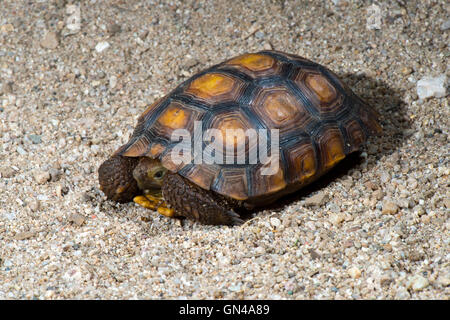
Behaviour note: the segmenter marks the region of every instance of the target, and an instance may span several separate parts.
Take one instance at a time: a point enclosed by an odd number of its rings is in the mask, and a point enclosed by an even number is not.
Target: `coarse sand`
[[[0,299],[217,299],[448,299],[450,294],[449,239],[449,95],[419,100],[416,82],[425,77],[448,76],[450,3],[441,0],[378,1],[378,7],[370,7],[373,1],[226,1],[65,1],[27,1],[1,0],[0,21]],[[106,200],[98,185],[97,167],[118,147],[127,141],[143,109],[198,71],[241,53],[265,49],[274,49],[300,55],[329,67],[380,113],[384,134],[371,140],[360,154],[348,158],[335,170],[315,184],[265,210],[255,213],[242,227],[209,226],[167,218],[133,204],[117,204]]]

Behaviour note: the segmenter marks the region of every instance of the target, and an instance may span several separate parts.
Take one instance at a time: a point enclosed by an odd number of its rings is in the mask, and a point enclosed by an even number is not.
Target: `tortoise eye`
[[[153,176],[154,178],[158,180],[162,178],[163,178],[164,174],[164,172],[165,171],[161,170],[156,172],[155,173]]]

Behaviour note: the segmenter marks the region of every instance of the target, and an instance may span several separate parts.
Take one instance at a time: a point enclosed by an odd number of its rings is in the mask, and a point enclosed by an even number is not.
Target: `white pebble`
[[[261,255],[265,253],[265,251],[264,247],[260,247],[262,246],[258,247],[255,249],[255,253],[258,255]]]
[[[429,285],[429,281],[425,278],[423,276],[417,275],[410,278],[410,280],[408,282],[407,288],[416,291],[420,291],[425,288]]]
[[[104,41],[101,42],[100,42],[95,46],[95,50],[100,53],[101,52],[108,48],[109,46],[110,48],[110,44],[108,42]]]
[[[67,29],[68,29],[74,33],[78,32],[81,28],[81,14],[80,9],[81,8],[76,5],[67,5],[66,8],[66,12],[69,16],[67,19],[66,25]]]
[[[17,152],[21,155],[26,155],[27,153],[22,147],[18,146],[16,150],[17,150]]]
[[[421,100],[431,97],[443,97],[446,95],[446,91],[447,75],[443,74],[435,78],[431,77],[425,77],[417,82],[417,94]]]
[[[281,225],[281,221],[277,218],[273,217],[270,219],[270,223],[271,223],[273,227],[277,228]]]
[[[114,89],[116,87],[117,83],[117,77],[115,76],[111,76],[109,80],[109,85],[110,89]]]

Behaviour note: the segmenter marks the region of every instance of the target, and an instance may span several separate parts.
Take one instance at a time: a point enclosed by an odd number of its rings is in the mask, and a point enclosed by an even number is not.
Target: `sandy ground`
[[[371,30],[366,28],[368,1],[224,1],[75,1],[81,13],[80,29],[69,1],[25,1],[1,0],[0,17],[0,299],[210,298],[253,299],[448,299],[450,291],[449,244],[449,97],[418,100],[415,82],[426,76],[448,75],[449,5],[442,1],[381,1],[381,29]],[[147,105],[199,70],[238,54],[271,48],[301,55],[325,65],[339,74],[358,93],[380,112],[385,135],[371,140],[362,154],[346,161],[327,177],[298,194],[256,214],[242,227],[215,227],[169,219],[133,204],[119,205],[106,200],[97,184],[97,168],[117,147],[127,141],[139,115]]]

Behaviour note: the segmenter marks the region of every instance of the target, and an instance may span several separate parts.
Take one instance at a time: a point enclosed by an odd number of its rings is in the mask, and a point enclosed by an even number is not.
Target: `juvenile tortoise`
[[[178,86],[171,92],[148,107],[140,117],[130,140],[101,165],[98,172],[101,189],[108,198],[120,202],[134,201],[144,207],[156,210],[163,215],[171,217],[182,216],[208,224],[220,224],[231,225],[243,223],[237,211],[267,205],[285,195],[296,191],[315,180],[333,167],[347,155],[358,150],[371,134],[381,133],[376,112],[357,96],[330,70],[305,58],[276,51],[262,51],[238,56],[200,72]],[[171,137],[177,128],[192,135],[198,122],[203,133],[209,129],[217,129],[225,134],[220,137],[222,144],[236,150],[243,144],[246,156],[255,148],[247,136],[226,134],[226,129],[257,129],[279,129],[279,158],[278,169],[275,174],[263,175],[261,170],[268,166],[262,163],[223,163],[174,161],[172,151],[180,140],[172,141]],[[200,143],[203,151],[215,139],[207,139]]]

